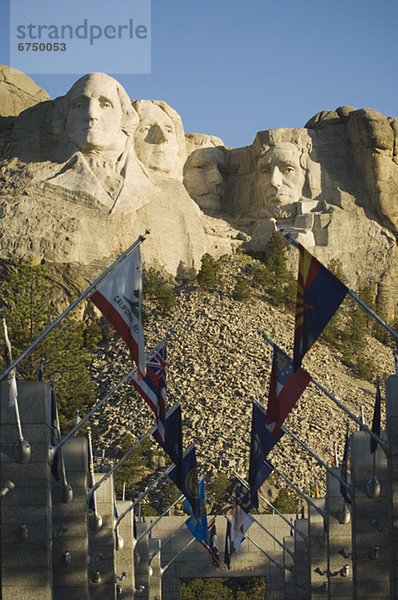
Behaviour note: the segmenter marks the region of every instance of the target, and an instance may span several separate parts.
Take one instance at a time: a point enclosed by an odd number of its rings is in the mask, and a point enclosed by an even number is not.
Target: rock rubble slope
[[[295,315],[271,305],[261,293],[254,294],[249,302],[234,301],[230,292],[232,281],[244,272],[244,257],[226,257],[222,273],[223,289],[207,293],[195,285],[183,286],[179,291],[177,306],[164,317],[152,306],[147,306],[145,326],[147,352],[151,349],[174,327],[168,342],[168,405],[181,398],[183,421],[184,447],[194,441],[200,470],[209,478],[221,470],[230,473],[237,471],[246,476],[248,472],[249,448],[246,442],[250,437],[252,396],[266,405],[273,350],[258,332],[260,328],[291,355]],[[333,465],[333,443],[337,441],[340,460],[343,454],[347,415],[311,382],[284,424],[329,465]],[[375,394],[375,385],[357,378],[342,364],[339,352],[319,342],[305,358],[303,366],[357,417],[362,403],[366,425],[371,426]],[[107,457],[115,459],[124,436],[129,432],[137,439],[154,423],[153,415],[131,385],[124,384],[93,421],[99,436],[98,441],[106,450]],[[269,456],[273,464],[305,492],[310,493],[316,475],[322,491],[325,484],[325,469],[296,442],[286,434]],[[99,398],[131,368],[131,362],[122,342],[115,339],[99,350],[93,365],[93,373],[98,385]],[[375,359],[378,373],[393,374],[394,365],[391,349],[370,337],[366,340],[368,349]],[[358,426],[351,420],[350,432]]]

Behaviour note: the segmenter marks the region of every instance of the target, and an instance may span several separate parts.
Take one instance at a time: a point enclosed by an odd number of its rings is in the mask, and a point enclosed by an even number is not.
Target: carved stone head
[[[71,145],[78,149],[83,153],[118,153],[124,150],[138,122],[138,118],[124,89],[115,79],[103,73],[91,73],[79,79],[72,87],[63,99],[64,125],[66,136]]]
[[[222,209],[221,203],[225,188],[224,174],[225,172],[225,151],[223,147],[196,149],[189,157],[184,166],[184,184],[189,194],[203,210],[218,211]]]
[[[182,173],[182,166],[185,159],[185,139],[181,119],[176,111],[175,111],[163,101],[139,100],[132,103],[139,116],[139,123],[134,136],[136,155],[149,170],[175,178],[181,179]]]
[[[308,156],[308,148],[299,137],[294,135],[295,130],[281,129],[261,132],[257,135],[254,145],[256,164],[256,182],[261,195],[264,207],[268,215],[280,218],[294,213],[294,205],[302,197],[306,174],[306,160]],[[266,135],[268,139],[263,140],[259,138],[260,134]]]

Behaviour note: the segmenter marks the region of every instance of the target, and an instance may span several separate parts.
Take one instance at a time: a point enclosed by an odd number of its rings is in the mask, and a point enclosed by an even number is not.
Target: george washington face
[[[122,109],[116,82],[111,78],[101,74],[93,74],[82,79],[72,88],[70,98],[66,124],[68,139],[83,152],[98,151],[115,151],[124,148],[126,137],[122,130]]]

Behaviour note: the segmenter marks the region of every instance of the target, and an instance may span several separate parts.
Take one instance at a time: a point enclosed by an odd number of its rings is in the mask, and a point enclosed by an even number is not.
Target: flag
[[[264,462],[266,457],[277,441],[272,434],[266,424],[266,414],[254,401],[253,403],[251,438],[250,451],[250,458],[248,482],[250,487],[250,500],[253,506],[258,508],[258,490],[270,474],[273,468],[271,465]]]
[[[43,356],[40,361],[40,363],[38,375],[38,380],[42,382],[44,370],[44,365],[45,359]]]
[[[202,477],[198,483],[200,510],[200,515],[197,519],[192,513],[192,508],[190,502],[186,499],[183,500],[182,504],[192,515],[185,521],[187,527],[198,542],[202,542],[208,543],[208,526],[206,510],[206,506],[205,489],[204,480]]]
[[[296,307],[294,346],[294,371],[298,369],[306,352],[310,349],[338,308],[347,293],[348,289],[333,273],[326,268],[299,243],[299,250],[300,254],[299,261],[298,281]]]
[[[227,523],[226,534],[224,552],[224,562],[229,570],[230,570],[231,545],[231,524],[229,520],[227,518]]]
[[[17,394],[16,369],[14,368],[8,373],[7,377],[7,381],[9,385],[9,408],[15,407],[17,400]],[[9,340],[7,327],[5,318],[3,316],[2,323],[4,338],[4,351],[6,363],[8,366],[13,362],[12,356],[11,345]]]
[[[278,346],[274,345],[273,359],[268,401],[266,422],[276,440],[281,427],[287,416],[312,378],[305,370],[300,367],[295,372],[293,369],[293,360],[284,352]]]
[[[103,449],[102,452],[101,462],[100,469],[100,473],[105,473],[105,449]]]
[[[240,504],[240,505],[246,512],[250,512],[253,507],[251,500],[250,494],[250,490],[248,490],[237,480],[231,494],[236,503]]]
[[[213,517],[208,524],[208,541],[202,540],[200,542],[201,544],[206,550],[210,555],[213,564],[216,568],[220,568],[220,560],[216,530],[215,521],[215,517]]]
[[[317,479],[314,475],[314,497],[316,498],[320,498],[320,492]]]
[[[141,375],[145,376],[145,359],[144,336],[142,321],[142,274],[140,250],[138,246],[134,251],[109,274],[98,286],[89,298],[97,307],[114,327],[128,346],[133,360],[137,365]]]
[[[192,445],[184,452],[183,461],[183,477],[181,482],[178,482],[177,472],[177,468],[175,468],[170,472],[169,477],[177,486],[191,505],[191,512],[196,518],[200,518],[200,505],[197,472],[196,453],[194,444]]]
[[[158,441],[164,450],[169,456],[176,466],[176,482],[178,487],[182,485],[184,477],[183,468],[183,452],[182,429],[181,406],[178,404],[169,411],[166,417],[165,430],[165,438],[164,442],[160,442],[157,434],[158,430],[153,434],[154,438]]]
[[[381,394],[380,389],[379,376],[378,375],[376,382],[377,387],[376,392],[374,411],[372,426],[372,432],[380,437],[381,431]],[[376,451],[377,446],[377,442],[372,436],[370,439],[370,451],[373,455]]]
[[[79,409],[76,409],[75,414],[75,422],[74,427],[75,427],[79,424],[80,420],[79,413]],[[76,430],[74,434],[73,433],[74,437],[77,437],[78,435],[78,430]]]
[[[166,343],[164,343],[154,355],[154,356],[147,361],[146,366],[146,375],[140,378],[138,372],[134,375],[130,382],[142,396],[154,413],[158,424],[157,440],[161,445],[165,440],[166,403]]]
[[[240,505],[234,502],[233,507],[231,523],[231,549],[230,554],[232,555],[234,551],[239,554],[241,550],[241,544],[244,539],[244,535],[254,520],[251,515],[242,509]]]
[[[349,455],[349,446],[348,425],[347,427],[345,441],[345,445],[343,458],[341,466],[341,479],[347,484],[351,484],[351,479],[348,471]],[[347,504],[351,504],[351,498],[349,492],[345,486],[340,482],[340,491],[344,499]]]

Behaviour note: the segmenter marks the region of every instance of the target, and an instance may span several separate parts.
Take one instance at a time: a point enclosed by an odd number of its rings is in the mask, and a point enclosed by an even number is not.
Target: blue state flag
[[[196,518],[193,514],[193,511],[190,502],[185,498],[182,503],[191,514],[191,515],[186,521],[187,527],[198,542],[203,542],[208,543],[208,528],[206,508],[205,487],[203,477],[198,483],[200,508],[200,517]]]
[[[250,499],[253,506],[258,508],[258,490],[274,468],[268,463],[264,462],[266,457],[277,441],[267,426],[266,421],[266,413],[257,404],[253,402],[252,425],[251,434],[250,457],[249,474],[248,481],[250,488]],[[280,439],[282,431],[278,433],[278,439]]]
[[[201,508],[200,504],[198,483],[196,455],[195,447],[193,444],[184,452],[182,474],[183,474],[182,481],[178,482],[178,476],[176,467],[170,472],[169,477],[177,486],[191,505],[192,513],[194,517],[198,519],[200,516],[200,512]]]
[[[180,405],[176,405],[167,413],[165,425],[165,437],[164,442],[160,442],[156,430],[153,436],[158,442],[176,466],[176,482],[178,487],[182,484],[184,476],[183,469],[183,453],[182,430],[182,424],[181,409]]]

